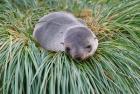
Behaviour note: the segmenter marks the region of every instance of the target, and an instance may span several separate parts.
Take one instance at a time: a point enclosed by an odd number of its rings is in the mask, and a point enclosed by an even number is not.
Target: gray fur
[[[66,12],[55,12],[48,14],[41,18],[35,26],[33,34],[34,38],[38,41],[43,48],[48,50],[55,51],[65,51],[65,48],[67,43],[65,42],[70,42],[68,43],[72,44],[72,50],[73,48],[78,49],[74,52],[70,54],[81,52],[78,50],[85,46],[89,41],[90,40],[92,40],[92,44],[94,44],[94,46],[92,46],[94,50],[94,53],[96,50],[98,45],[98,41],[96,38],[96,41],[94,40],[96,36],[93,34],[83,22],[82,23],[71,14]],[[72,57],[74,57],[73,54]]]

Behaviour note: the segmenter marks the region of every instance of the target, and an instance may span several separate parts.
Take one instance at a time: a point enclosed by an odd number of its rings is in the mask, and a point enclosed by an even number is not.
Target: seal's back
[[[81,24],[80,23],[72,14],[65,12],[54,12],[52,13],[51,13],[42,17],[35,26],[35,28],[33,34],[33,35],[38,42],[39,42],[42,47],[48,50],[57,51],[64,51],[64,46],[60,43],[64,42],[64,33],[65,33],[67,28],[70,26],[77,24]]]

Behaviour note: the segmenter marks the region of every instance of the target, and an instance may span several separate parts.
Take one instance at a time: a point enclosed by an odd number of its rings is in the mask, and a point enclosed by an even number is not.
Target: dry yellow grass
[[[80,13],[75,14],[76,16],[84,20],[84,21],[90,29],[96,33],[101,33],[105,31],[106,31],[106,29],[98,23],[95,19],[93,15],[93,11],[90,9],[84,9],[79,12]]]

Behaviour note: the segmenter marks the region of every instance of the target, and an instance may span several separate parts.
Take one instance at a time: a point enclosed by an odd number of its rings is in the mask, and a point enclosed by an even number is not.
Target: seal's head
[[[94,54],[98,46],[98,40],[94,34],[91,30],[84,26],[76,26],[69,28],[67,32],[64,37],[64,45],[65,51],[69,54],[75,59],[82,60],[87,58]]]

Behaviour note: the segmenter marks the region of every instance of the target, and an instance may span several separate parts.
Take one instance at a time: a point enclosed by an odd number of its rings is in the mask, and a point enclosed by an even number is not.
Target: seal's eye
[[[87,50],[88,48],[88,52],[91,52],[92,48],[92,46],[91,45],[87,45],[86,48]]]
[[[91,48],[91,45],[87,45],[86,48],[89,49]]]
[[[70,47],[66,47],[65,50],[67,53],[70,53]]]

